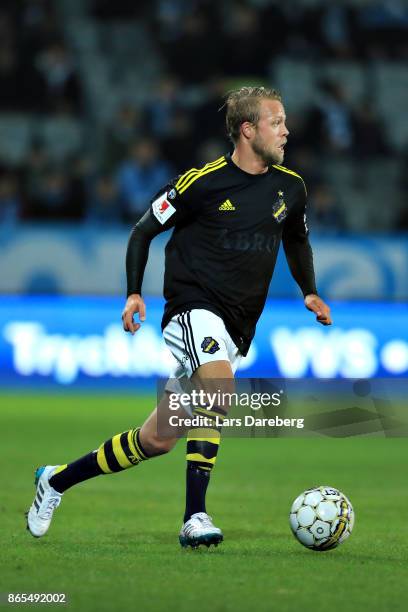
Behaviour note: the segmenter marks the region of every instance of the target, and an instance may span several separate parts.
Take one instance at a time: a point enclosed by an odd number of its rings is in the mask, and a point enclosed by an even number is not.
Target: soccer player
[[[68,464],[42,467],[36,471],[37,493],[28,513],[28,528],[34,536],[41,537],[46,533],[64,492],[74,485],[98,475],[118,472],[170,451],[178,439],[170,428],[158,432],[158,419],[169,413],[169,393],[181,388],[177,381],[187,378],[208,392],[233,389],[234,374],[241,357],[247,354],[265,303],[279,247],[282,242],[291,272],[303,293],[305,305],[322,325],[331,325],[330,309],[317,294],[306,220],[306,189],[303,180],[297,173],[282,166],[288,133],[284,108],[278,91],[261,87],[244,87],[228,95],[226,102],[226,127],[234,146],[234,151],[197,169],[193,168],[167,185],[154,197],[148,210],[131,232],[126,257],[128,295],[122,318],[125,331],[135,334],[146,319],[146,307],[140,292],[151,240],[159,233],[175,227],[166,248],[164,290],[166,303],[162,324],[163,336],[178,364],[159,404],[142,426],[117,434],[86,455]],[[205,416],[208,426],[189,430],[187,436],[186,508],[179,539],[182,546],[218,544],[223,538],[221,530],[214,525],[206,510],[205,497],[220,442],[220,422],[227,412],[228,406],[190,406],[189,414]]]

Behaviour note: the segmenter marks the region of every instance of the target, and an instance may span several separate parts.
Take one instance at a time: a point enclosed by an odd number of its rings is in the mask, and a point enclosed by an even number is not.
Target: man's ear
[[[253,132],[254,127],[252,123],[248,121],[241,123],[241,132],[246,139],[250,138]]]

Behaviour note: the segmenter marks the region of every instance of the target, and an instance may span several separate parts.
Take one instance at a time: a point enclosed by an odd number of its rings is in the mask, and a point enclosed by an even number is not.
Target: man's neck
[[[252,151],[248,152],[241,151],[238,145],[231,156],[231,160],[241,169],[246,172],[254,175],[266,173],[268,171],[268,167],[263,160]]]

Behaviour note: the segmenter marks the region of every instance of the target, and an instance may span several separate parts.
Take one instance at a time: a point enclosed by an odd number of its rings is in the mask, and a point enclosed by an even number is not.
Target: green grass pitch
[[[2,486],[0,500],[1,529],[0,592],[66,592],[68,600],[67,610],[78,611],[126,610],[196,612],[298,610],[318,612],[333,609],[406,610],[408,568],[407,489],[407,444],[405,439],[354,438],[344,439],[224,439],[208,495],[208,511],[224,532],[225,542],[216,549],[182,550],[177,542],[184,502],[185,443],[182,439],[172,453],[116,475],[102,476],[67,492],[46,537],[36,540],[25,530],[24,512],[33,500],[33,469],[43,463],[65,463],[89,451],[114,434],[140,424],[155,400],[147,397],[76,395],[0,395],[0,407]],[[303,490],[317,484],[330,484],[344,491],[350,497],[356,512],[356,526],[350,539],[338,549],[324,553],[310,552],[294,540],[288,525],[288,513],[292,500]]]

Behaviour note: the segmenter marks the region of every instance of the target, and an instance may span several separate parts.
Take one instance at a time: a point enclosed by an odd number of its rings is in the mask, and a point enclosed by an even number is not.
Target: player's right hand
[[[134,317],[135,313],[139,313],[139,321],[141,322],[145,321],[146,315],[146,307],[143,298],[138,294],[133,294],[128,297],[124,310],[123,309],[122,318],[123,326],[124,330],[133,334],[140,329],[141,323],[134,322]]]

